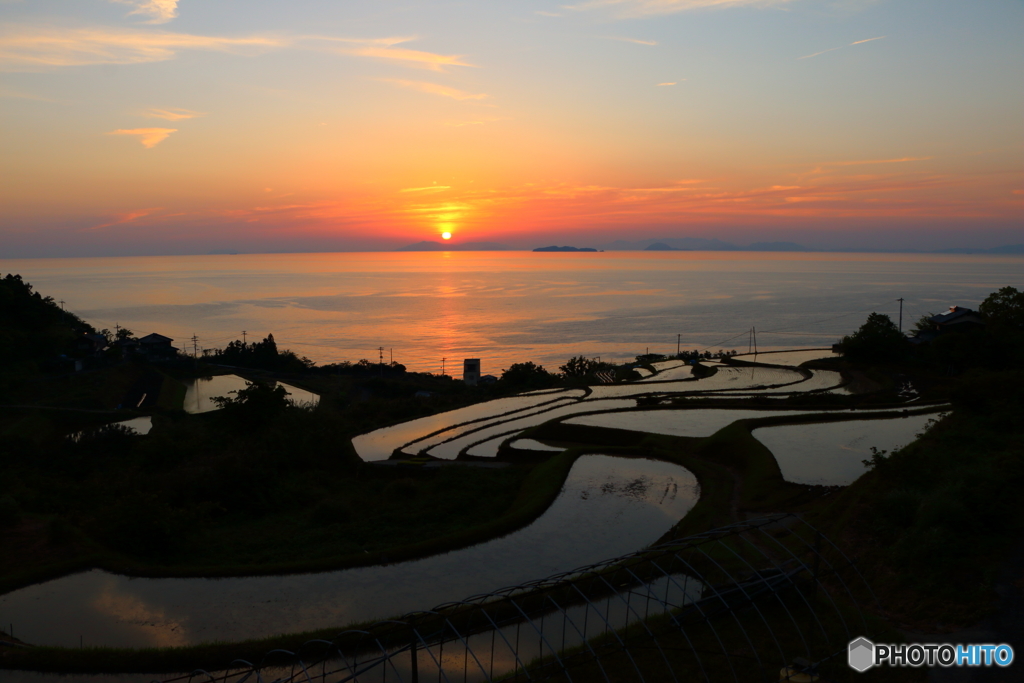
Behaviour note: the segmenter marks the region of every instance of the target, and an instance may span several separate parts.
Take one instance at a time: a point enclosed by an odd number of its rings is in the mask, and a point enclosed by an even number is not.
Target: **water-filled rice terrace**
[[[790,415],[813,417],[819,412],[827,421],[828,413],[822,410],[747,410],[740,408],[677,408],[669,410],[674,399],[687,397],[732,400],[756,397],[786,398],[801,394],[850,394],[839,371],[800,367],[802,363],[834,355],[830,351],[821,349],[753,354],[742,357],[743,363],[735,366],[728,361],[703,363],[711,372],[694,373],[694,367],[681,360],[662,361],[643,368],[637,381],[595,385],[586,388],[543,390],[497,399],[388,427],[356,437],[352,442],[361,459],[370,462],[423,456],[446,461],[501,457],[503,445],[519,451],[556,452],[563,448],[521,436],[533,428],[551,421],[673,436],[706,437],[737,420]],[[651,404],[662,404],[662,409],[650,410]]]

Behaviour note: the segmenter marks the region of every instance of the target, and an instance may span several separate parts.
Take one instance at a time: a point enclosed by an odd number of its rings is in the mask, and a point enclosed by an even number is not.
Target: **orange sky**
[[[737,242],[792,240],[816,247],[934,248],[1024,243],[1024,92],[1015,84],[1024,66],[1024,7],[1008,0],[969,7],[953,2],[746,0],[610,0],[565,6],[541,1],[471,8],[434,2],[300,0],[286,6],[257,0],[190,3],[173,0],[38,0],[30,3],[0,2],[0,155],[0,257],[185,252],[387,249],[453,232],[452,243],[487,240],[521,248],[561,241],[585,243],[654,237],[716,237]]]

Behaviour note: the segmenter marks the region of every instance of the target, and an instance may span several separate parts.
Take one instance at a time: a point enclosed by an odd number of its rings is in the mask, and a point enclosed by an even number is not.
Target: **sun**
[[[447,240],[451,239],[452,235],[452,233],[446,231],[441,234],[442,239]]]

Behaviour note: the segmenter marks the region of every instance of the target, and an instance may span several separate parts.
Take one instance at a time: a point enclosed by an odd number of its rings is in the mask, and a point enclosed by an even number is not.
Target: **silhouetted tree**
[[[895,323],[886,314],[871,313],[858,331],[843,338],[841,344],[843,355],[853,360],[886,362],[899,360],[905,356],[908,350],[908,343],[905,336],[901,333]]]

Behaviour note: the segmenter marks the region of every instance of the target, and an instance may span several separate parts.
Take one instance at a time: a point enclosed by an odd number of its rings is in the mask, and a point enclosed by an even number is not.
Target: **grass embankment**
[[[1024,372],[963,377],[953,391],[954,412],[908,447],[877,460],[873,469],[832,500],[809,514],[809,518],[831,536],[870,577],[875,590],[890,617],[915,629],[935,631],[973,624],[994,608],[996,596],[994,589],[999,568],[1024,537],[1024,506],[1019,495],[1024,485],[1024,427],[1019,416],[1024,413]]]
[[[335,628],[243,642],[215,643],[174,648],[131,649],[127,648],[69,648],[39,647],[0,650],[0,666],[5,668],[34,669],[58,672],[162,672],[222,667],[228,662],[238,658],[259,661],[265,653],[273,649],[296,649],[311,639],[333,639],[341,628],[355,629],[365,625],[339,625]],[[434,554],[478,543],[513,531],[529,523],[547,509],[557,496],[567,475],[580,451],[570,449],[535,467],[513,467],[506,470],[495,470],[456,466],[444,467],[433,472],[458,478],[497,473],[516,473],[520,485],[502,487],[518,492],[506,510],[497,517],[476,524],[455,532],[430,537],[419,534],[427,540],[389,548],[386,560],[397,561]],[[348,560],[348,566],[376,563],[378,556],[371,559],[358,555],[331,558],[331,569]],[[459,485],[472,484],[471,480],[453,481],[444,481],[449,496]],[[247,573],[243,569],[227,572],[235,575]],[[268,565],[262,565],[259,572],[263,574]],[[372,468],[381,472],[392,468]],[[168,573],[161,568],[160,574]]]

